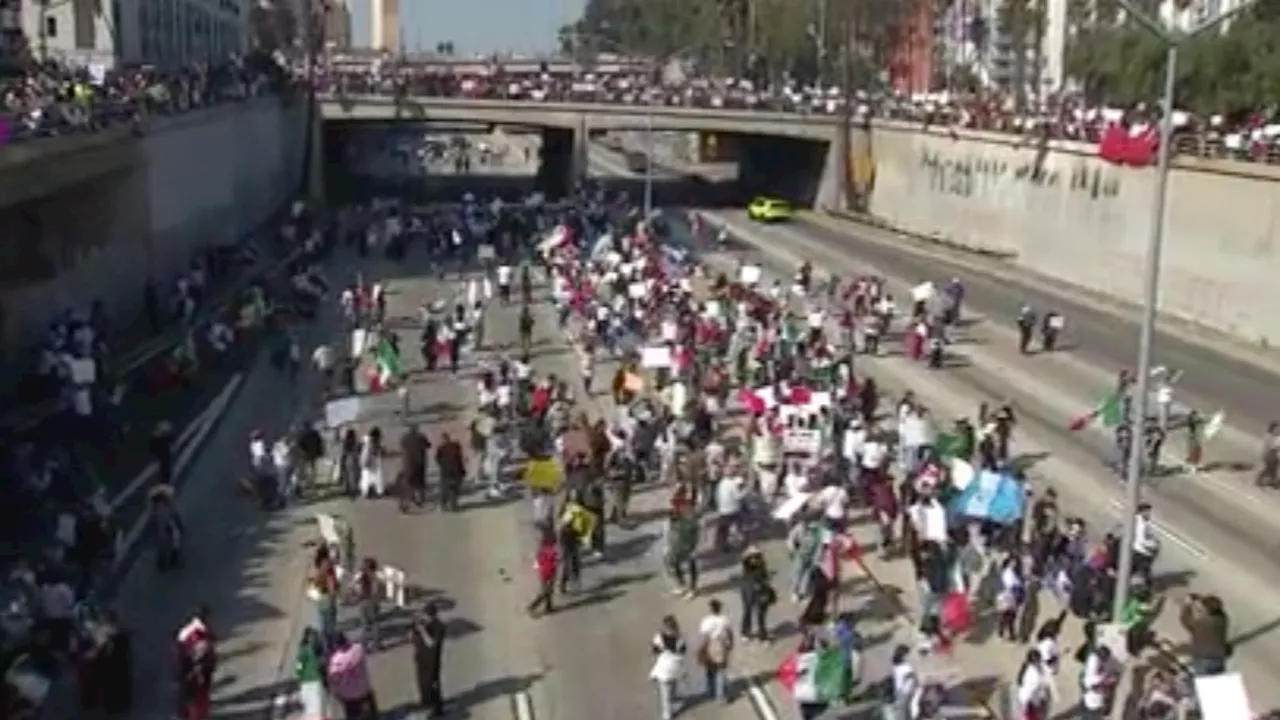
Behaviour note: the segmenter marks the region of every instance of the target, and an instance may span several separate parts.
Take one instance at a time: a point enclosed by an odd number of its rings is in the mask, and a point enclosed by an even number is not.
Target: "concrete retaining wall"
[[[142,289],[149,277],[164,281],[188,263],[194,250],[211,242],[229,241],[252,232],[299,192],[307,134],[305,102],[287,106],[276,99],[265,99],[152,122],[143,137],[123,136],[118,142],[128,145],[128,159],[119,169],[22,205],[0,209],[0,219],[12,241],[0,257],[13,276],[0,287],[0,340],[6,348],[22,347],[37,339],[52,317],[67,307],[85,307],[100,298],[112,313],[135,313],[142,300]],[[32,267],[49,267],[48,279],[32,281]],[[77,162],[74,153],[59,162]]]
[[[186,257],[193,248],[214,242],[230,242],[253,231],[298,192],[303,176],[303,157],[308,131],[305,103],[299,102],[289,108],[272,98],[175,119],[168,127],[151,132],[141,150],[146,165],[153,258],[159,271]]]
[[[1156,175],[1154,169],[1119,168],[1096,158],[1092,150],[1076,146],[1037,148],[1034,144],[954,136],[948,133],[876,128],[870,135],[876,175],[869,205],[869,213],[902,230],[973,249],[1007,256],[1026,268],[1136,303],[1141,299],[1142,267],[1150,230]],[[1172,171],[1161,286],[1161,310],[1263,344],[1280,344],[1280,284],[1275,277],[1280,267],[1280,173],[1267,177],[1275,168],[1259,168],[1247,175],[1227,169],[1239,164],[1201,162],[1197,168],[1181,165]]]

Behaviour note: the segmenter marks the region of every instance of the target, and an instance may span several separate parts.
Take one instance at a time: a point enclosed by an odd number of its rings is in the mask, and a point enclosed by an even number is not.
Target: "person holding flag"
[[[370,377],[369,386],[371,392],[381,392],[389,389],[394,382],[403,376],[403,368],[398,348],[388,337],[384,336],[379,341],[374,350],[375,368]]]
[[[850,687],[850,676],[847,670],[847,662],[839,645],[827,642],[811,631],[803,636],[798,648],[784,660],[778,671],[779,681],[797,703],[799,715],[804,720],[814,720],[823,715],[832,704],[846,700]]]

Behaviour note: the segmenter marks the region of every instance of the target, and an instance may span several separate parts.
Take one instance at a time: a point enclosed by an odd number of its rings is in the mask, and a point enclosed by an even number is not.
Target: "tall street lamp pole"
[[[645,143],[645,165],[643,177],[643,195],[642,206],[645,218],[651,217],[654,207],[654,180],[655,170],[653,157],[655,149],[654,108],[658,101],[658,95],[646,88],[644,97]],[[575,81],[579,76],[579,60],[577,51],[585,37],[574,30],[572,37],[571,60]],[[594,43],[611,46],[612,49],[629,55],[631,51],[623,45],[603,36],[591,35],[590,38]],[[702,46],[694,44],[672,53],[670,57],[677,58]],[[654,72],[655,76],[663,70],[655,64]]]
[[[1160,265],[1164,241],[1176,80],[1180,49],[1190,39],[1220,25],[1256,4],[1258,0],[1247,0],[1227,11],[1204,21],[1186,30],[1172,29],[1138,9],[1131,0],[1117,0],[1127,13],[1166,45],[1166,54],[1161,123],[1156,171],[1156,189],[1152,204],[1151,231],[1145,259],[1143,311],[1140,328],[1137,374],[1137,412],[1134,424],[1145,422],[1148,409],[1155,323],[1158,301]],[[1113,618],[1118,621],[1128,600],[1132,572],[1136,527],[1135,518],[1141,499],[1141,485],[1143,473],[1143,457],[1141,452],[1131,449],[1126,468],[1127,500],[1115,595],[1113,601]]]

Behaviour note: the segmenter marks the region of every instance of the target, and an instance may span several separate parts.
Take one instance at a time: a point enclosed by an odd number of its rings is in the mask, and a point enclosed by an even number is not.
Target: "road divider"
[[[511,696],[512,713],[515,720],[536,720],[530,695],[527,691],[518,691]]]

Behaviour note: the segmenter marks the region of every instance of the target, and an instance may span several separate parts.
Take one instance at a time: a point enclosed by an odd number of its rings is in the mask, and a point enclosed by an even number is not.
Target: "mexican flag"
[[[779,682],[799,703],[833,703],[845,700],[852,688],[851,657],[839,647],[834,646],[807,652],[796,652],[789,655],[778,669]]]
[[[393,380],[402,375],[403,371],[399,354],[387,340],[383,338],[375,349],[375,359],[377,367],[377,373],[373,380],[374,390],[379,391],[386,389]]]
[[[1068,426],[1071,431],[1077,431],[1082,430],[1091,425],[1098,424],[1105,428],[1114,428],[1121,424],[1123,417],[1123,410],[1124,396],[1119,393],[1112,393],[1106,397],[1091,411],[1073,419]]]
[[[941,433],[936,436],[934,447],[937,457],[942,460],[949,460],[958,457],[964,448],[964,440],[961,436],[956,434]]]

